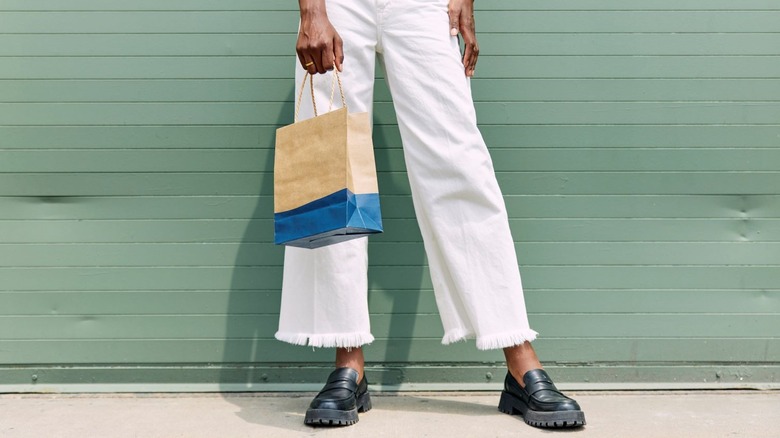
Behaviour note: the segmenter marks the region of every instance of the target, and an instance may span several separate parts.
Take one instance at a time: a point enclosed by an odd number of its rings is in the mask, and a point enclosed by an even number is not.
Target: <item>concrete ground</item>
[[[344,428],[310,428],[303,425],[303,415],[312,394],[216,393],[88,394],[0,394],[0,437],[114,438],[133,437],[155,438],[160,437],[212,438],[253,437],[273,438],[278,437],[526,437],[549,436],[550,432],[529,427],[519,418],[497,412],[498,393],[421,393],[389,393],[373,395],[374,410],[361,415],[359,424]],[[588,425],[583,428],[558,432],[578,437],[664,438],[719,437],[780,438],[780,391],[681,391],[677,392],[568,392],[582,405]]]

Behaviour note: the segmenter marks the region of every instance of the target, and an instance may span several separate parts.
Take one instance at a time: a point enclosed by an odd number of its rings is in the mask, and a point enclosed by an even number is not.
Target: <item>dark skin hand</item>
[[[324,73],[335,68],[341,72],[344,59],[343,48],[343,41],[329,20],[326,11],[325,0],[299,0],[301,19],[301,27],[296,45],[296,49],[300,63],[310,74]],[[465,44],[465,48],[462,60],[466,76],[470,77],[474,76],[479,51],[475,31],[475,25],[473,11],[474,0],[450,0],[448,10],[450,25],[450,35],[455,36],[461,34]]]
[[[330,22],[326,14],[325,0],[299,0],[301,16],[301,26],[296,47],[299,60],[302,66],[311,74],[324,73],[335,68],[341,72],[344,58],[343,51],[343,41]]]
[[[465,48],[462,60],[464,67],[466,76],[473,77],[479,53],[479,48],[476,37],[473,10],[473,6],[474,0],[450,0],[448,8],[448,12],[450,20],[450,34],[455,37],[459,32],[464,40]]]

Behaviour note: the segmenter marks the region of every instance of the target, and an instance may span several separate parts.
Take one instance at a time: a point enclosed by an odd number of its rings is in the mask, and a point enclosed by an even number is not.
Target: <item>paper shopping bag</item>
[[[344,107],[318,116],[314,101],[315,117],[304,121],[297,121],[297,116],[306,82],[305,78],[296,106],[296,123],[280,128],[276,132],[274,175],[275,243],[304,248],[316,248],[371,234],[382,232],[378,189],[369,117],[367,113],[348,113],[346,106],[340,79],[337,77]]]

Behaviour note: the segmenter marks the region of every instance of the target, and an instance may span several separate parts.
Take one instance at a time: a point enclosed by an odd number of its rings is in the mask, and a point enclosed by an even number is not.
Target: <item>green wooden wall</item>
[[[274,340],[280,289],[282,250],[272,244],[272,165],[274,129],[291,122],[296,4],[291,0],[0,0],[0,390],[147,388],[283,389],[321,381],[333,351],[288,346]],[[568,385],[607,387],[613,384],[674,386],[768,384],[780,381],[780,3],[774,0],[479,0],[476,20],[482,52],[473,88],[481,127],[492,152],[511,217],[532,324],[541,334],[536,346],[547,366]],[[371,242],[370,305],[376,342],[366,350],[375,381],[386,385],[446,383],[471,388],[494,386],[500,379],[501,354],[478,352],[472,342],[444,348],[419,232],[415,222],[389,93],[380,77],[377,90],[375,139],[387,232]]]

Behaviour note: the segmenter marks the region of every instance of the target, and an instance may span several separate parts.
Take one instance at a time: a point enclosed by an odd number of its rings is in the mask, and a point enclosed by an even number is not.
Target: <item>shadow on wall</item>
[[[273,339],[279,306],[279,293],[281,286],[281,269],[283,257],[283,248],[273,245],[273,151],[269,148],[257,192],[255,209],[250,217],[236,256],[228,299],[223,356],[219,380],[220,390],[225,391],[253,391],[268,380],[267,368],[283,361],[287,353],[280,348],[281,344]],[[288,123],[293,110],[293,90],[290,90],[275,125],[282,126]],[[258,139],[259,145],[272,145],[273,141]]]
[[[277,329],[281,290],[283,248],[273,244],[273,166],[272,151],[269,151],[258,190],[257,204],[245,232],[236,257],[226,311],[226,325],[223,358],[219,371],[218,382],[221,391],[276,391],[295,388],[295,384],[308,383],[310,388],[321,386],[332,367],[335,350],[295,346],[275,340],[273,335]],[[399,290],[389,281],[396,276],[386,274],[402,264],[405,282],[420,284],[423,272],[424,253],[421,242],[412,243],[421,247],[407,253],[413,254],[396,262],[393,229],[399,222],[390,220],[385,227],[385,235],[372,237],[369,250],[376,261],[369,270],[369,302],[372,313],[372,328],[377,339],[374,344],[366,348],[368,366],[387,363],[395,368],[402,367],[409,359],[414,326],[414,317],[418,309],[419,291]],[[392,168],[388,147],[397,148],[401,145],[388,145],[388,140],[383,134],[387,129],[373,131],[378,169],[400,172],[405,170]],[[292,88],[277,120],[277,126],[288,124],[293,110],[293,92]],[[395,180],[380,175],[380,193],[398,193],[403,190]],[[376,373],[372,375],[372,383],[398,383],[398,375],[404,373],[399,369],[391,373]],[[401,205],[401,211],[412,211],[410,196],[394,197],[393,206]],[[385,218],[396,216],[388,210],[385,202],[383,213]],[[260,144],[269,144],[268,139],[260,139]],[[373,275],[380,270],[384,271],[382,275]],[[241,399],[230,398],[239,404]],[[302,402],[303,410],[308,401]]]
[[[389,220],[384,220],[384,233],[371,239],[373,244],[369,245],[369,257],[380,262],[375,264],[375,269],[369,269],[369,288],[374,291],[369,294],[369,305],[374,314],[380,313],[388,323],[386,333],[378,332],[379,327],[374,323],[374,331],[377,338],[376,346],[367,348],[365,353],[368,365],[379,364],[383,365],[384,371],[380,376],[375,376],[372,382],[390,385],[402,383],[404,378],[404,367],[411,359],[411,351],[415,327],[416,316],[419,310],[421,295],[420,290],[399,290],[399,284],[392,282],[396,275],[371,275],[378,270],[378,264],[384,264],[384,269],[403,269],[403,277],[409,284],[422,285],[425,257],[415,220],[398,213],[414,211],[410,195],[394,195],[392,202],[383,203],[383,216]],[[393,178],[389,173],[386,178],[380,178],[380,192],[395,194],[403,192],[399,185],[400,179],[406,178],[405,168],[395,168],[390,157],[391,149],[400,149],[402,144],[392,144],[387,135],[389,130],[397,130],[394,120],[382,120],[381,116],[375,117],[374,142],[377,168],[393,172],[405,172]],[[399,228],[413,226],[419,236],[413,242],[397,244]],[[408,246],[408,251],[400,251],[392,246]],[[411,222],[415,225],[401,225],[400,217],[405,222]],[[377,130],[377,125],[385,125]],[[399,253],[404,257],[397,257]],[[392,210],[387,206],[392,205]]]

